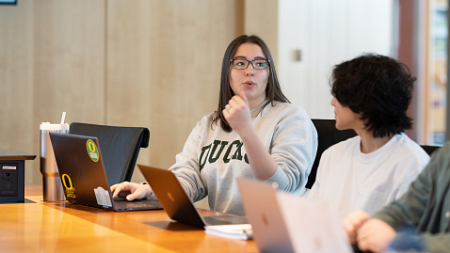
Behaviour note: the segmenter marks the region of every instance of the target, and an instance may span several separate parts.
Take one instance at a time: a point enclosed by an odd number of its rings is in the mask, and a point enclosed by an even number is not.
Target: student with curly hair
[[[422,148],[404,133],[404,129],[411,129],[412,121],[406,114],[412,95],[414,79],[405,65],[391,58],[379,55],[367,54],[335,66],[332,74],[331,83],[333,96],[331,103],[335,108],[336,128],[340,130],[351,129],[355,130],[356,136],[331,147],[323,153],[318,168],[316,180],[307,198],[324,200],[329,202],[338,209],[341,219],[349,213],[361,209],[370,215],[402,196],[407,190],[412,181],[414,181],[429,161],[429,157]]]

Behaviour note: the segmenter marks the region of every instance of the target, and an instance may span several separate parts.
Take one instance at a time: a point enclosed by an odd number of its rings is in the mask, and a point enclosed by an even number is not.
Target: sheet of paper
[[[252,239],[253,235],[252,228],[250,224],[239,224],[237,225],[223,225],[209,226],[205,226],[205,231],[206,233],[225,237],[235,239],[247,240]]]
[[[343,227],[338,217],[337,212],[326,203],[313,201],[290,194],[282,192],[277,192],[277,198],[290,236],[296,252],[313,252],[317,253],[326,252],[351,252],[350,245],[345,236]]]

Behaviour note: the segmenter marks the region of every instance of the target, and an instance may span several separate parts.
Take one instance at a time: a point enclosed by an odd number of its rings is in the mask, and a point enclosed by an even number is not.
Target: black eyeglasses
[[[269,66],[270,61],[266,59],[256,59],[252,61],[251,61],[244,59],[231,59],[230,62],[231,62],[233,67],[238,70],[246,70],[251,62],[253,69],[258,70],[264,70],[268,68]]]

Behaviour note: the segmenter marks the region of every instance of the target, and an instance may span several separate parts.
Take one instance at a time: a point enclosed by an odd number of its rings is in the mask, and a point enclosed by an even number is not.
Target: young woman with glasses
[[[177,177],[189,197],[195,202],[208,196],[210,209],[218,212],[245,215],[235,178],[245,177],[274,183],[282,190],[301,194],[305,192],[305,187],[317,149],[317,132],[309,117],[303,109],[290,103],[281,90],[277,77],[273,60],[268,47],[259,37],[243,35],[232,41],[228,47],[223,58],[219,99],[217,111],[211,113],[200,120],[186,141],[183,151],[176,156],[176,163],[170,168]],[[131,191],[128,200],[150,196],[152,192],[150,186],[126,182],[111,187],[115,197],[122,191]]]

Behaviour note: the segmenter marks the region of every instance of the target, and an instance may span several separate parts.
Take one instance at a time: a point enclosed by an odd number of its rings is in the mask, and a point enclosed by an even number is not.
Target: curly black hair
[[[411,75],[408,67],[404,64],[394,59],[385,56],[372,54],[365,54],[349,61],[347,61],[335,66],[332,73],[331,82],[331,94],[338,100],[341,105],[348,107],[355,113],[361,113],[360,119],[364,121],[365,129],[373,132],[373,137],[382,137],[400,133],[412,127],[412,119],[407,116],[406,113],[412,97],[413,86],[416,78]]]

